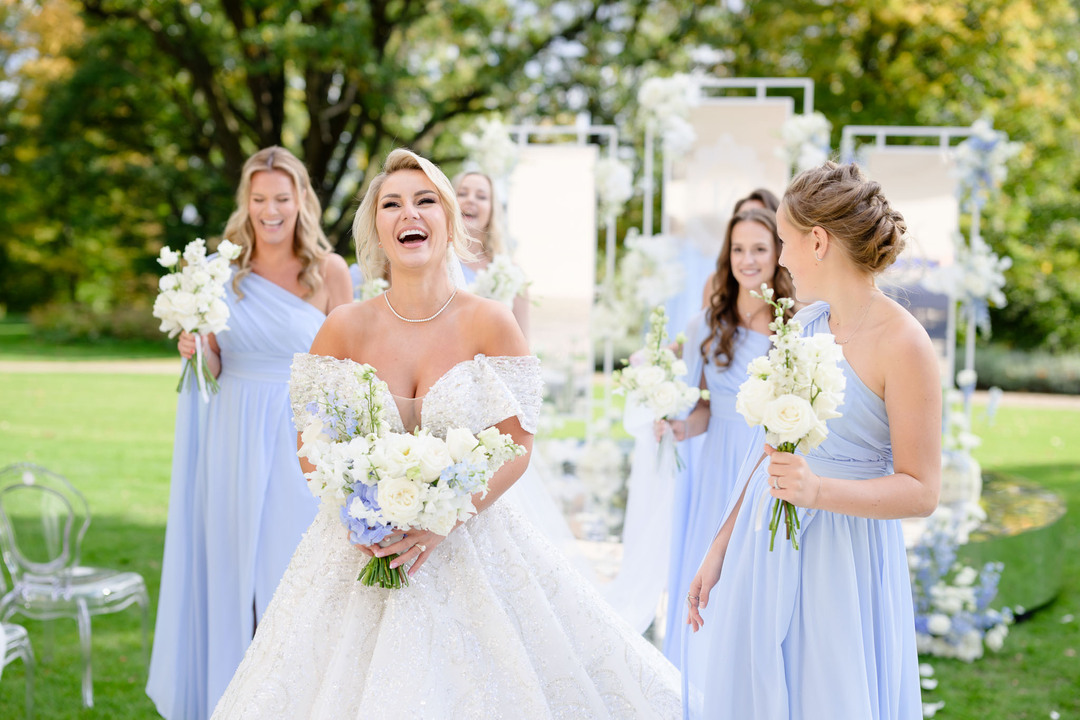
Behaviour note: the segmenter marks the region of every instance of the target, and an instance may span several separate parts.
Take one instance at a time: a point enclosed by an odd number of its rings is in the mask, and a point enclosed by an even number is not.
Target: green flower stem
[[[785,529],[785,536],[791,543],[794,550],[799,550],[797,535],[801,527],[797,509],[794,505],[784,500],[779,500],[773,504],[769,527],[770,531],[770,541],[769,550],[773,551],[776,533],[779,527],[781,514],[783,514]],[[788,442],[779,444],[777,451],[782,452],[793,453],[798,444]]]
[[[361,571],[356,579],[366,586],[376,586],[388,589],[398,589],[409,584],[408,576],[403,565],[395,568],[390,568],[390,562],[400,556],[396,555],[371,558]]]

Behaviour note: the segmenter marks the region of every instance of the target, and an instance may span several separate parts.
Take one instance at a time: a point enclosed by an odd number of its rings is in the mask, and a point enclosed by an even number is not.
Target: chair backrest
[[[0,469],[0,550],[5,564],[16,586],[26,574],[39,577],[54,575],[78,564],[82,540],[90,524],[89,508],[84,497],[62,476],[39,466],[27,463],[16,463]]]

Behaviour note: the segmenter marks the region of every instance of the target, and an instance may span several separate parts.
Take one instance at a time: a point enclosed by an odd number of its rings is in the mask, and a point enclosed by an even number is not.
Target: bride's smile
[[[425,267],[432,259],[444,260],[449,236],[447,214],[434,185],[422,171],[400,171],[388,177],[380,190],[376,219],[376,228],[382,249],[387,254],[392,266],[407,268]]]

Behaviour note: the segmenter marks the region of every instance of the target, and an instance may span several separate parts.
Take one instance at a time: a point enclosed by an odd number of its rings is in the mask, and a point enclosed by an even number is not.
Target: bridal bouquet
[[[514,298],[523,293],[529,282],[521,269],[511,261],[508,255],[499,254],[494,256],[487,266],[478,272],[471,288],[473,293],[482,297],[494,299],[508,306],[512,306]]]
[[[774,291],[763,284],[760,293],[752,293],[774,307],[775,320],[771,324],[773,346],[768,355],[756,358],[748,364],[748,379],[740,386],[736,399],[736,409],[751,426],[760,425],[766,429],[766,441],[779,451],[793,453],[796,449],[809,450],[821,444],[827,436],[826,420],[841,416],[837,409],[842,401],[846,379],[839,365],[843,352],[830,333],[801,337],[801,324],[795,320],[785,322],[783,312],[794,304],[790,298],[773,299]],[[772,550],[781,515],[793,548],[798,551],[797,532],[800,526],[796,507],[782,500],[774,504],[770,524],[770,550]]]
[[[640,362],[635,360],[627,367],[614,373],[615,394],[625,394],[628,400],[644,406],[653,414],[654,420],[668,420],[696,404],[699,398],[708,399],[708,391],[688,385],[680,378],[688,373],[686,363],[678,358],[668,344],[666,311],[663,306],[657,306],[652,312],[645,347],[633,354],[631,358],[641,358]],[[675,340],[680,345],[686,341],[681,333]],[[676,451],[675,456],[677,464],[681,470],[681,460]],[[670,441],[670,433],[664,438]]]
[[[159,280],[159,294],[154,303],[152,315],[161,320],[160,329],[171,338],[183,331],[195,334],[197,351],[195,356],[188,359],[183,369],[177,388],[179,393],[190,369],[194,375],[204,400],[208,402],[207,388],[216,393],[220,387],[207,365],[203,351],[202,334],[220,332],[228,329],[229,308],[224,301],[225,285],[230,275],[230,262],[240,255],[241,247],[225,239],[219,244],[217,258],[207,259],[205,241],[200,238],[189,243],[182,254],[184,266],[180,267],[181,254],[167,247],[162,248],[158,260],[160,266],[174,269]]]
[[[340,504],[341,519],[353,544],[368,545],[383,542],[402,529],[413,528],[445,535],[476,512],[472,495],[487,492],[489,480],[503,463],[526,452],[524,448],[492,426],[475,435],[465,428],[451,428],[443,440],[421,429],[413,433],[390,432],[381,401],[389,392],[369,365],[361,365],[356,372],[360,397],[349,399],[329,390],[321,401],[309,404],[307,409],[313,419],[301,433],[302,446],[297,454],[315,464],[315,470],[306,474],[311,491],[322,501]],[[389,567],[396,555],[371,558],[357,578],[368,587],[399,588],[409,583],[404,566]]]

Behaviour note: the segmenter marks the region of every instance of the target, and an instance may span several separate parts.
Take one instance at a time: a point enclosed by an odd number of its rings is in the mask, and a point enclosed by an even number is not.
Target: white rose
[[[459,462],[465,459],[476,447],[478,442],[475,436],[465,428],[453,428],[447,431],[446,438],[446,445],[449,453],[454,462]]]
[[[773,384],[769,381],[753,376],[742,383],[737,394],[735,408],[746,420],[749,426],[762,425],[766,406],[775,398]]]
[[[763,423],[770,432],[777,435],[781,443],[796,443],[803,439],[817,423],[818,419],[807,399],[788,394],[775,399],[766,405],[763,417]]]
[[[492,426],[483,430],[477,435],[477,439],[489,450],[500,448],[504,445],[504,440],[500,431],[496,427]]]
[[[377,492],[377,499],[383,515],[394,526],[402,528],[413,526],[423,506],[421,486],[406,478],[398,476],[379,481]]]
[[[688,370],[686,363],[682,360],[677,360],[672,363],[671,372],[677,377],[688,375]]]
[[[197,301],[195,295],[190,292],[180,290],[173,293],[171,297],[171,303],[173,311],[178,318],[190,319],[196,316],[198,311]]]
[[[438,479],[443,470],[454,462],[446,444],[439,438],[427,434],[416,437],[413,452],[423,480],[430,483]]]
[[[666,374],[662,368],[652,365],[638,368],[635,379],[639,387],[646,392],[652,388],[659,385],[665,381]]]
[[[948,633],[952,626],[951,619],[946,615],[939,613],[934,613],[928,619],[927,624],[927,628],[930,633],[940,636]]]
[[[674,383],[667,382],[651,388],[646,397],[646,403],[657,417],[670,417],[678,413],[681,408],[682,395],[679,389]]]

